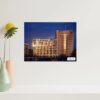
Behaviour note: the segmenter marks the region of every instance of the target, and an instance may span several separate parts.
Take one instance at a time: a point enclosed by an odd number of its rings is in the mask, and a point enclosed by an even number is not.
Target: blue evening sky
[[[44,38],[49,39],[47,38],[54,39],[55,37],[56,30],[73,30],[74,32],[74,49],[76,49],[76,22],[26,22],[24,23],[24,27],[25,41],[24,42],[29,44],[31,46],[29,46],[31,49],[32,39],[39,38]]]

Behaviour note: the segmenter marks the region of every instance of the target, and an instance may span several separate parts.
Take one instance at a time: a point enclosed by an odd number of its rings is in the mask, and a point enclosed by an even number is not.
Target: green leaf
[[[12,37],[17,31],[18,28],[16,27],[12,27],[14,28],[9,29],[5,35],[4,37],[8,39]]]

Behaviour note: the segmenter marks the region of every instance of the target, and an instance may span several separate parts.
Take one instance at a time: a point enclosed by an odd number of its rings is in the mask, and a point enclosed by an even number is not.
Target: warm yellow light
[[[64,34],[64,54],[66,54],[66,34]]]

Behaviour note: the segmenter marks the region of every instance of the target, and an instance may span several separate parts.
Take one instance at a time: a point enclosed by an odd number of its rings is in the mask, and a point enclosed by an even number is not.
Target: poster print
[[[24,25],[24,56],[24,61],[67,61],[65,62],[72,61],[76,61],[76,50],[77,52],[76,43],[76,22],[25,22]]]

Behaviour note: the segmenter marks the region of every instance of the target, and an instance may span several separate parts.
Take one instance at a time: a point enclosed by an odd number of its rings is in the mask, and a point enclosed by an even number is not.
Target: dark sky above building
[[[49,39],[47,38],[52,39],[56,38],[55,37],[56,30],[73,30],[74,32],[74,49],[76,49],[76,22],[25,22],[24,25],[24,32],[25,36],[24,34],[25,40],[24,42],[29,44],[30,49],[32,44],[32,39],[41,38]]]

